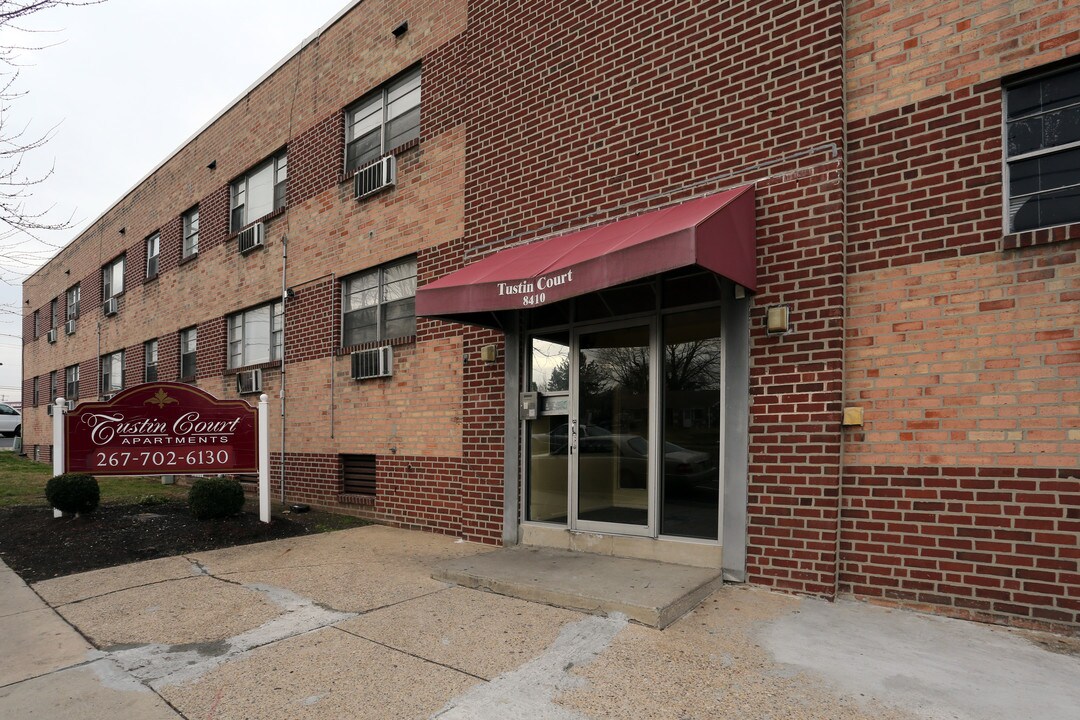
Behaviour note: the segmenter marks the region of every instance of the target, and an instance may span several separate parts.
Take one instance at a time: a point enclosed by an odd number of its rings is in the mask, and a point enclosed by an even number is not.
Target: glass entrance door
[[[579,331],[574,334],[575,361],[573,365],[569,437],[572,513],[572,527],[576,529],[627,534],[651,535],[654,522],[655,457],[650,448],[656,447],[655,398],[657,384],[651,322]]]

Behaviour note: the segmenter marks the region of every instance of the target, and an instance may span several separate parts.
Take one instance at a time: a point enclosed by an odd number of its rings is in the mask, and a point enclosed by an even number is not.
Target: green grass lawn
[[[47,505],[44,494],[45,483],[52,477],[51,465],[34,462],[10,452],[0,452],[0,508],[21,505]],[[111,477],[98,477],[102,504],[115,503],[131,503],[143,500],[152,495],[168,499],[184,499],[187,495],[187,488],[175,485],[162,485],[159,478]]]

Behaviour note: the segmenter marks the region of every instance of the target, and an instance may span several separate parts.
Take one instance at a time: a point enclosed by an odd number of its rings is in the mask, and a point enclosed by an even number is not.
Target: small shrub
[[[53,477],[47,482],[45,491],[46,497],[51,506],[65,513],[89,513],[97,508],[100,500],[100,490],[96,478],[89,474],[75,473],[69,473]]]
[[[198,520],[229,517],[240,512],[244,504],[245,499],[242,487],[239,481],[220,476],[211,478],[202,478],[195,480],[189,491],[188,500],[189,509]]]
[[[152,493],[150,493],[139,498],[136,503],[141,506],[148,507],[159,506],[168,503],[168,498],[164,496]]]

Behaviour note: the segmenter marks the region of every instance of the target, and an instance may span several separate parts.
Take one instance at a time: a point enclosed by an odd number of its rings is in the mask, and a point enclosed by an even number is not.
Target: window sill
[[[339,502],[343,504],[362,505],[375,505],[376,501],[376,496],[372,495],[364,495],[340,493],[337,498]]]
[[[190,254],[186,256],[181,257],[178,262],[178,266],[180,266],[193,262],[198,259],[198,253],[196,252]]]
[[[416,340],[416,334],[383,340],[373,341],[352,345],[339,347],[336,353],[339,357],[355,352],[374,349],[387,346],[401,346],[415,344]]]
[[[1017,250],[1030,247],[1034,247],[1080,239],[1080,222],[1006,234],[1003,239],[1003,250]]]
[[[247,223],[237,230],[230,233],[226,238],[226,242],[236,239],[241,232],[258,223],[267,223],[285,214],[288,209],[287,204]]]
[[[234,368],[225,369],[224,376],[234,376],[240,373],[257,369],[267,370],[278,369],[280,368],[280,360],[273,360],[267,362],[247,365]]]
[[[155,273],[155,274],[145,277],[143,281],[143,285],[156,281],[159,277],[159,273]]]

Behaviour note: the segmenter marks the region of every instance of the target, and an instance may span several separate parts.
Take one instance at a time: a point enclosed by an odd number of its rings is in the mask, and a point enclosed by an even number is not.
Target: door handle
[[[569,451],[572,455],[576,449],[577,445],[577,420],[575,419],[571,421],[570,430],[571,428],[570,439]]]

